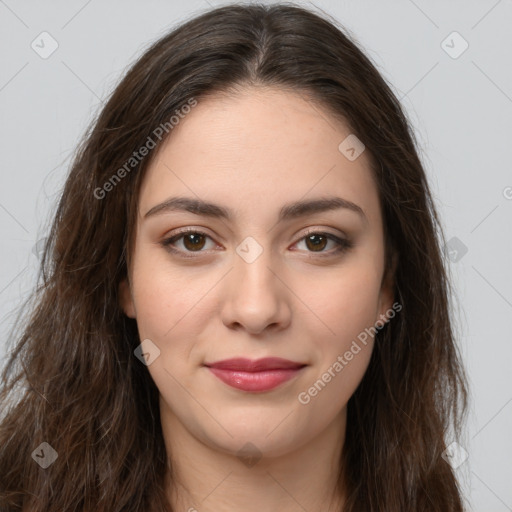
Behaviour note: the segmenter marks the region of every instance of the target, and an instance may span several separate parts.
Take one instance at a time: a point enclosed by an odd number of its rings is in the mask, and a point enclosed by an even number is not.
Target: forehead
[[[303,198],[315,198],[334,194],[360,205],[370,217],[379,217],[378,195],[370,167],[369,156],[364,152],[352,162],[339,149],[340,143],[350,135],[350,129],[338,119],[302,94],[269,88],[249,88],[232,95],[216,95],[198,100],[198,104],[182,118],[159,149],[157,156],[148,169],[140,191],[140,212],[143,216],[151,207],[171,196],[184,195],[223,204],[249,219],[256,214],[262,219],[263,212],[275,213],[283,204]]]

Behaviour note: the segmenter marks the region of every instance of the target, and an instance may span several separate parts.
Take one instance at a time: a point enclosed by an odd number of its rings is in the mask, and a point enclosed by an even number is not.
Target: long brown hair
[[[171,117],[185,105],[216,92],[235,92],[237,87],[270,86],[300,93],[343,120],[365,145],[379,191],[385,227],[388,268],[393,255],[398,259],[395,275],[395,298],[402,306],[401,312],[377,333],[374,351],[366,375],[348,404],[347,432],[338,482],[347,486],[348,498],[344,511],[428,512],[462,512],[463,500],[453,469],[441,456],[448,443],[461,431],[467,404],[467,386],[449,315],[450,284],[441,247],[444,239],[411,127],[396,97],[370,60],[335,21],[291,4],[268,5],[222,6],[192,18],[153,44],[126,74],[82,140],[63,190],[43,253],[38,283],[2,375],[0,439],[0,510],[5,511],[170,511],[164,487],[164,474],[169,468],[160,423],[157,389],[147,370],[133,354],[140,342],[136,322],[123,314],[119,305],[119,282],[127,275],[141,181],[157,150],[151,150],[143,159],[132,156],[151,139],[158,144],[172,134]],[[34,451],[46,441],[58,456],[46,470],[35,462]]]

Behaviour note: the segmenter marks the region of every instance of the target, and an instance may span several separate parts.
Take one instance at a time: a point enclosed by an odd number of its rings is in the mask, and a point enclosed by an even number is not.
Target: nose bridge
[[[253,237],[247,237],[236,249],[237,253],[234,258],[234,267],[229,276],[229,288],[224,305],[224,311],[223,320],[225,324],[239,324],[252,332],[260,332],[271,324],[285,324],[289,319],[289,308],[283,283],[278,278],[270,249],[265,249]]]
[[[238,255],[235,260],[234,276],[235,283],[246,289],[247,293],[253,295],[255,292],[263,294],[273,294],[271,288],[275,288],[275,273],[270,270],[272,267],[272,258],[270,250],[263,250],[258,254],[255,248],[250,248],[247,254],[248,257],[240,256],[240,246],[237,250]]]

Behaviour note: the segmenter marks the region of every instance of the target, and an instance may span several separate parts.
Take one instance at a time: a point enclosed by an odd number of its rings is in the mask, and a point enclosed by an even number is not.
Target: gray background
[[[449,264],[456,290],[455,315],[461,349],[471,379],[472,407],[463,448],[470,457],[456,469],[473,511],[492,512],[512,511],[512,379],[510,369],[512,358],[510,323],[512,316],[511,228],[512,214],[512,174],[509,154],[512,118],[512,0],[452,1],[403,0],[394,2],[317,0],[315,5],[335,17],[360,42],[395,91],[413,122],[447,237],[450,241]],[[124,71],[149,44],[185,18],[222,3],[211,0],[199,0],[186,4],[177,1],[63,0],[48,2],[0,0],[0,33],[2,64],[0,68],[1,149],[0,184],[0,345],[4,354],[10,341],[7,336],[15,317],[15,308],[34,285],[38,262],[36,242],[43,238],[74,149],[86,127]],[[42,45],[40,33],[46,30],[59,46],[46,60],[33,50],[30,43]],[[457,31],[470,46],[460,55],[464,42],[450,33]],[[44,40],[48,51],[51,39]]]

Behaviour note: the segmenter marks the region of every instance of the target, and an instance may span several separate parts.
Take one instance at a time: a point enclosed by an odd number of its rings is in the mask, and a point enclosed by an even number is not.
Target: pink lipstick
[[[243,358],[237,358],[219,361],[211,363],[205,363],[205,366],[217,377],[225,383],[233,387],[244,391],[257,392],[267,391],[273,389],[296,376],[306,365],[281,358],[271,357],[257,360],[251,360]]]

